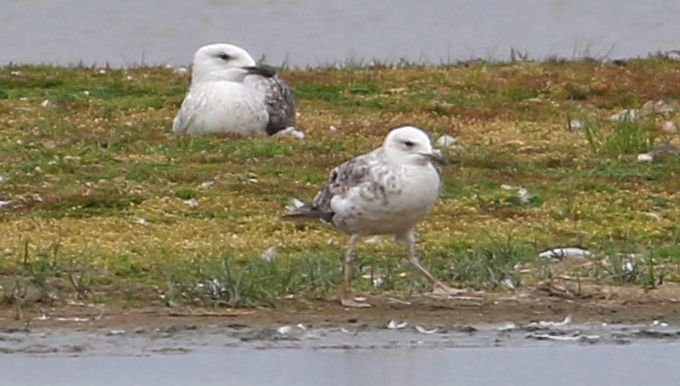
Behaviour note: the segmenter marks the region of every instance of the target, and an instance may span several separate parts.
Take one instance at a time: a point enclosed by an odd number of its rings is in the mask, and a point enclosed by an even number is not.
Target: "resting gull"
[[[282,218],[288,220],[319,219],[351,235],[349,246],[344,259],[344,278],[339,297],[342,304],[349,307],[367,307],[367,303],[357,301],[351,294],[350,283],[355,246],[361,237],[371,235],[394,235],[397,242],[407,244],[410,263],[433,284],[433,293],[443,295],[454,295],[463,291],[451,288],[434,278],[432,274],[421,265],[415,249],[415,226],[428,213],[439,197],[441,185],[440,175],[431,160],[443,158],[441,152],[433,148],[429,136],[417,128],[408,126],[395,129],[388,134],[381,147],[345,162],[331,171],[329,183],[319,192],[311,203],[300,205]]]
[[[191,85],[178,113],[173,122],[173,130],[177,133],[195,134],[206,133],[232,133],[242,135],[253,135],[261,133],[272,135],[283,130],[294,131],[295,119],[295,106],[292,94],[289,88],[271,67],[262,65],[258,66],[249,54],[241,48],[230,44],[213,44],[201,47],[195,54],[193,61]]]

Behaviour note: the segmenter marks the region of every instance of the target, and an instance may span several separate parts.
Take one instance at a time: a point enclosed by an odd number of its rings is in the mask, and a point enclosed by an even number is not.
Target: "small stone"
[[[382,242],[382,236],[378,235],[374,236],[373,236],[365,240],[365,243],[371,245],[376,245]]]
[[[290,136],[298,139],[302,139],[305,137],[305,133],[300,130],[296,129],[296,128],[291,126],[287,128],[276,133],[275,135],[280,136]]]
[[[516,287],[516,286],[513,280],[509,278],[505,278],[507,279],[503,279],[501,282],[502,285],[509,289],[515,289]]]
[[[438,138],[436,142],[437,146],[442,147],[451,147],[456,145],[457,141],[458,140],[454,137],[449,135],[442,135],[442,136]]]
[[[544,258],[555,258],[578,257],[591,257],[591,252],[586,249],[578,247],[561,247],[559,248],[555,248],[544,251],[539,254],[539,257]]]
[[[669,134],[674,134],[678,132],[678,130],[676,126],[673,121],[666,121],[662,126],[662,131]]]
[[[663,100],[653,101],[654,100],[649,100],[641,107],[640,112],[640,116],[648,116],[654,114],[671,114],[677,110],[677,103],[673,102],[667,102]]]
[[[501,326],[497,327],[497,330],[503,332],[507,331],[511,331],[518,328],[518,326],[513,322],[509,322]]]
[[[407,326],[407,322],[401,322],[401,323],[394,320],[390,320],[386,327],[389,329],[401,329],[406,327]]]
[[[583,124],[581,120],[575,119],[570,121],[569,126],[572,131],[579,131],[583,129]]]
[[[436,327],[430,330],[428,330],[425,328],[419,325],[416,325],[415,328],[419,333],[424,334],[433,334],[437,332],[439,330]]]
[[[146,219],[142,218],[139,218],[135,220],[135,222],[136,224],[144,226],[148,225],[148,221]]]
[[[637,159],[638,162],[652,162],[653,160],[653,155],[648,153],[641,153],[643,154],[638,154]]]
[[[299,130],[293,130],[290,135],[294,137],[295,138],[300,139],[304,139],[305,137],[305,133]]]
[[[625,109],[616,113],[609,117],[610,121],[618,122],[627,120],[629,121],[633,121],[639,118],[640,114],[639,110],[635,109]]]
[[[177,67],[179,68],[175,68],[174,71],[175,73],[180,75],[185,74],[188,72],[188,68],[184,67]]]
[[[271,262],[275,260],[277,256],[277,248],[276,246],[272,246],[263,252],[261,256],[262,259],[268,262]]]
[[[649,217],[653,219],[658,221],[662,221],[663,219],[662,215],[656,212],[645,212],[644,214]]]
[[[518,190],[517,195],[521,203],[526,204],[530,203],[533,197],[526,188],[523,187]]]
[[[634,272],[636,269],[636,268],[633,262],[627,261],[622,266],[623,270],[630,273],[630,272]]]
[[[305,205],[304,202],[296,198],[293,198],[286,208],[288,212],[294,212]]]
[[[191,198],[187,200],[182,201],[191,208],[196,208],[198,205],[198,200],[194,198]]]

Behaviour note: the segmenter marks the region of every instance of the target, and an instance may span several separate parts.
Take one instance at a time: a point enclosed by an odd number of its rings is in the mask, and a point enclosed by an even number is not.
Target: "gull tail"
[[[286,221],[301,221],[320,220],[324,222],[330,222],[333,213],[325,213],[310,204],[306,204],[297,199],[293,199],[290,205],[287,205],[288,213],[280,216],[280,219]]]
[[[286,221],[304,221],[319,220],[324,216],[321,212],[313,210],[314,209],[309,208],[309,210],[298,211],[293,213],[290,213],[280,216],[280,219]]]

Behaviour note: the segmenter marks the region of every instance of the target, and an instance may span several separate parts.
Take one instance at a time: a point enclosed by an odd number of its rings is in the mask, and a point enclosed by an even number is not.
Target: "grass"
[[[161,68],[104,69],[79,67],[13,66],[0,69],[0,200],[11,202],[0,210],[0,301],[20,311],[27,306],[78,301],[121,303],[132,306],[153,303],[240,306],[276,305],[281,298],[309,299],[324,298],[336,290],[341,277],[341,259],[349,237],[321,224],[294,224],[277,221],[291,198],[311,199],[334,165],[377,146],[391,128],[410,123],[427,129],[434,135],[456,135],[460,146],[449,150],[453,163],[443,169],[445,184],[440,202],[419,228],[419,250],[425,264],[438,276],[454,285],[488,291],[507,291],[570,275],[604,285],[630,285],[652,288],[664,282],[680,280],[680,215],[680,162],[672,153],[656,157],[652,163],[638,163],[635,156],[655,144],[678,144],[678,135],[658,130],[665,121],[678,121],[675,112],[613,122],[607,118],[623,109],[639,109],[645,102],[680,98],[680,63],[660,56],[603,65],[595,61],[527,61],[518,51],[514,63],[471,62],[444,66],[360,66],[281,71],[295,89],[300,115],[298,126],[308,134],[304,141],[290,138],[179,137],[170,133],[171,122],[188,84],[188,75]],[[355,290],[398,296],[418,295],[429,288],[403,258],[403,248],[384,241],[378,245],[361,244],[354,274]],[[537,258],[539,252],[548,248],[577,245],[589,248],[594,256],[573,266]],[[260,255],[275,245],[277,258],[266,262]],[[583,120],[583,130],[573,131],[564,121]],[[529,191],[529,200],[518,196],[520,187]]]
[[[583,130],[589,145],[593,153],[614,156],[625,154],[629,155],[643,153],[653,147],[659,135],[654,118],[632,119],[628,117],[624,117],[624,119],[618,120],[610,126],[614,126],[607,132],[602,122],[587,120]]]
[[[269,261],[256,257],[243,261],[227,253],[204,262],[182,267],[170,267],[169,277],[171,290],[168,295],[168,301],[178,301],[213,306],[234,306],[275,305],[279,298],[303,293],[309,296],[321,296],[337,284],[337,262],[334,256],[305,254],[287,259],[280,259]]]

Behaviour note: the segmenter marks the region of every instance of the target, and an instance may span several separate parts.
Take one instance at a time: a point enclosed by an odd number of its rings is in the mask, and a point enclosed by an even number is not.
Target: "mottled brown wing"
[[[294,127],[296,122],[295,111],[295,103],[292,91],[285,81],[277,75],[270,77],[251,75],[246,78],[248,83],[260,91],[264,97],[265,106],[269,116],[266,132],[270,135],[274,134],[289,127]]]
[[[322,191],[317,194],[311,205],[312,209],[322,214],[320,217],[324,222],[331,222],[334,213],[331,207],[331,201],[334,196],[344,194],[351,189],[360,185],[368,182],[372,166],[378,157],[377,152],[383,151],[380,149],[373,152],[352,159],[338,166],[331,171],[329,182]]]
[[[296,122],[295,111],[295,101],[291,89],[278,75],[267,80],[270,84],[269,93],[265,94],[265,102],[267,110],[269,114],[269,121],[266,129],[267,133],[271,135],[289,127],[294,127]]]

